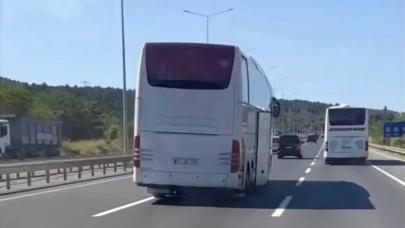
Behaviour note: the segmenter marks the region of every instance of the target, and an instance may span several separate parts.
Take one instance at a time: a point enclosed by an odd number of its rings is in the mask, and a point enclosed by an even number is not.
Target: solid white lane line
[[[311,171],[311,168],[307,168],[305,171],[306,175],[307,174]]]
[[[310,166],[314,166],[315,165],[315,161],[313,161],[310,165]]]
[[[83,187],[110,182],[115,181],[131,178],[133,176],[126,176],[124,177],[123,177],[111,179],[99,181],[94,181],[90,183],[83,184],[71,186],[60,188],[54,189],[38,192],[21,195],[5,198],[0,198],[0,202],[9,201],[9,200],[25,198],[33,196],[41,195],[60,191],[73,189]]]
[[[141,204],[154,199],[156,198],[152,196],[138,201],[136,201],[132,203],[127,204],[102,212],[92,215],[92,217],[99,217],[103,216],[120,211],[121,210]]]
[[[292,198],[292,196],[287,196],[281,203],[277,209],[273,212],[272,217],[279,217],[283,214],[285,210]]]
[[[405,182],[396,177],[384,170],[374,165],[372,165],[372,167],[384,174],[400,184],[405,187]]]
[[[305,177],[300,177],[297,183],[296,182],[296,186],[298,186],[303,185],[301,184],[305,181]]]

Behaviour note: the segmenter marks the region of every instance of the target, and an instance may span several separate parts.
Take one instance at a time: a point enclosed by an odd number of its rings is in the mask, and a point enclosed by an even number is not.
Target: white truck
[[[9,122],[9,121],[4,119],[0,119],[0,156],[4,154],[5,154],[7,148],[8,149],[10,145]]]
[[[0,117],[0,157],[11,158],[20,158],[36,156],[59,156],[60,152],[60,147],[62,143],[62,122],[54,120],[37,120],[29,118],[23,118],[12,115],[5,115]]]

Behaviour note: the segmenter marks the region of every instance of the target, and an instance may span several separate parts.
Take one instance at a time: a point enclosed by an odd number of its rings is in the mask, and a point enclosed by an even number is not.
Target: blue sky
[[[268,76],[275,85],[278,96],[325,102],[359,105],[381,109],[385,104],[391,109],[405,111],[405,5],[403,0],[251,0],[247,1],[237,0],[219,1],[159,0],[126,0],[126,34],[128,87],[133,88],[135,84],[140,51],[144,43],[150,41],[172,41],[205,42],[205,22],[202,18],[183,13],[183,8],[204,13],[214,12],[233,7],[235,11],[212,18],[211,22],[210,39],[213,43],[236,44],[256,58],[263,68],[278,66],[268,72]],[[16,80],[39,83],[45,82],[52,85],[82,85],[82,81],[89,81],[91,85],[121,87],[122,81],[119,0],[0,0],[0,74]]]

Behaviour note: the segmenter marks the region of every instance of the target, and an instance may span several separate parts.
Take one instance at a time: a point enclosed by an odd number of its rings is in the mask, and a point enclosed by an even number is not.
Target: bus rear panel
[[[135,168],[134,181],[140,185],[156,188],[173,186],[226,188],[239,189],[243,188],[241,175],[240,134],[235,126],[236,117],[235,113],[239,108],[236,103],[238,95],[235,91],[240,84],[236,82],[237,77],[233,77],[235,69],[235,47],[223,45],[152,43],[145,45],[142,58],[136,99],[135,122],[135,137],[134,150],[134,164]]]
[[[325,161],[350,160],[355,160],[364,161],[368,156],[368,119],[367,110],[364,108],[336,108],[332,107],[326,111],[325,132]]]

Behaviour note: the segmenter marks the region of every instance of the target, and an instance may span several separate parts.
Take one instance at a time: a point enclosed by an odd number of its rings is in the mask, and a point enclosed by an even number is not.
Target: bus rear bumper
[[[363,158],[367,158],[369,153],[366,151],[361,151],[359,152],[348,153],[346,152],[326,152],[325,155],[325,159],[327,158],[336,159],[340,159],[340,158],[344,159],[359,158],[359,159]]]
[[[349,162],[360,163],[364,163],[366,160],[368,156],[368,152],[363,152],[361,153],[326,153],[325,159],[325,163],[345,163]]]
[[[341,162],[346,161],[363,161],[367,159],[367,157],[327,157],[326,156],[325,161],[343,161]]]
[[[133,181],[138,185],[153,188],[176,188],[178,187],[207,188],[234,189],[237,190],[243,189],[242,173],[224,173],[220,174],[212,173],[214,174],[206,173],[194,173],[172,172],[155,171],[149,170],[137,169],[134,173]]]

